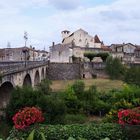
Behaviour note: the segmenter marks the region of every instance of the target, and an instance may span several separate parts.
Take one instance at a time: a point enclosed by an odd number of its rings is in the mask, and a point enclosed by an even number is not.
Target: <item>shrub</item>
[[[44,80],[42,80],[40,84],[37,86],[39,87],[37,87],[40,92],[46,95],[50,94],[50,93],[52,90],[50,86],[52,83],[50,80],[46,79]]]
[[[75,113],[78,113],[81,107],[80,99],[79,101],[72,87],[70,86],[69,85],[64,93],[63,99],[67,108],[67,113],[73,113],[71,114]]]
[[[117,58],[108,57],[106,61],[106,71],[108,75],[109,75],[111,79],[120,79],[124,73],[125,70],[123,65],[119,59]]]
[[[41,99],[42,95],[44,98],[44,95],[39,92],[40,91],[34,90],[30,87],[26,87],[20,88],[18,87],[12,92],[11,97],[9,103],[6,108],[6,113],[7,123],[12,123],[12,121],[11,121],[13,116],[18,110],[27,106],[29,107],[36,106],[38,103],[40,97]]]
[[[133,67],[135,66],[131,67],[127,69],[125,74],[124,77],[124,81],[129,84],[133,84],[139,86],[140,86],[140,67]]]
[[[111,139],[112,140],[119,140],[119,139],[123,140],[127,140],[127,137],[123,131],[123,130],[120,125],[116,124],[105,123],[101,124],[97,124],[93,123],[95,124],[86,124],[78,125],[80,124],[70,125],[50,125],[46,127],[47,126],[40,126],[40,130],[43,134],[44,133],[46,139],[49,140],[68,140],[69,137],[71,137],[77,140],[80,138],[83,138],[89,140],[99,140],[103,139],[107,137]],[[13,129],[10,134],[9,139],[12,140],[15,138],[21,140],[21,137],[27,138],[28,134],[29,136],[29,131],[27,134],[27,131],[17,131],[14,129]],[[32,129],[31,130],[32,132]]]
[[[140,107],[139,107],[132,109],[122,110],[118,112],[118,118],[119,118],[118,122],[119,124],[123,124],[124,126],[124,124],[139,125],[140,123]]]
[[[85,87],[85,85],[83,81],[78,80],[74,82],[72,86],[72,88],[78,98],[81,99],[83,95]]]
[[[134,107],[131,102],[126,101],[126,100],[123,99],[119,101],[114,104],[114,107],[116,110],[123,109],[133,108]]]
[[[85,115],[81,114],[68,114],[65,116],[64,123],[67,124],[75,124],[76,123],[81,124],[86,122],[87,118]]]
[[[18,129],[24,129],[31,125],[31,124],[43,122],[44,120],[43,114],[42,113],[40,109],[35,107],[26,107],[24,108],[15,114],[12,119],[14,123],[15,128]]]

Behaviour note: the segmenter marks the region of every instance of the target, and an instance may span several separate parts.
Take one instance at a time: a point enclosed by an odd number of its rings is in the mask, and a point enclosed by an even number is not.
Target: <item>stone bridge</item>
[[[48,66],[48,61],[30,61],[26,62],[0,62],[0,102],[0,108],[1,108],[5,107],[9,100],[10,96],[11,93],[14,88],[14,87],[19,86],[19,87],[26,86],[30,86],[34,87],[38,85],[41,81],[42,80],[46,78]]]

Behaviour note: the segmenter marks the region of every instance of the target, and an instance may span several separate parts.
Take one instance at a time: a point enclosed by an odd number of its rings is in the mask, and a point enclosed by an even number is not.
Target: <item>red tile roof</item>
[[[101,42],[98,36],[96,34],[94,38],[95,43],[101,43]]]

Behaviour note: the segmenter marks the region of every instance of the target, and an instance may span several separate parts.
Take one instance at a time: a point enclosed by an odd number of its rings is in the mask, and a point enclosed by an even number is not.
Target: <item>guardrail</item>
[[[37,67],[41,66],[46,65],[50,62],[48,61],[25,61],[27,62],[23,61],[13,61],[11,62],[0,62],[0,74],[4,75],[20,71],[28,70],[28,69]]]

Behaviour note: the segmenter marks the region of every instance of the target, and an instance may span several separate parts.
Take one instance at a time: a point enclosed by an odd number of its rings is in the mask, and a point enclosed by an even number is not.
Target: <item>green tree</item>
[[[72,88],[74,91],[76,95],[79,99],[81,99],[83,95],[85,87],[85,83],[83,81],[77,80],[73,83]]]
[[[43,80],[42,80],[38,87],[37,87],[40,92],[46,95],[50,94],[50,93],[52,90],[50,86],[52,83],[50,80],[46,79],[45,79]]]
[[[131,67],[127,69],[124,77],[124,81],[129,84],[133,84],[139,86],[140,86],[140,67],[136,67],[134,66],[132,67]]]
[[[87,57],[91,62],[92,60],[96,55],[95,53],[87,52],[85,52],[84,55],[84,57]]]
[[[110,56],[110,57],[107,58],[106,63],[106,71],[108,75],[109,75],[111,79],[120,79],[124,73],[125,71],[124,67],[120,60],[118,58],[114,58]]]

